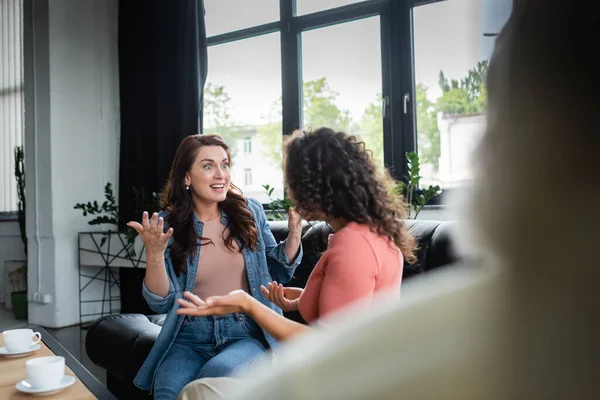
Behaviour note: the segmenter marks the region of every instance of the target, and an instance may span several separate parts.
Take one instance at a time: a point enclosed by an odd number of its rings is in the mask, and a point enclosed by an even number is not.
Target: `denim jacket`
[[[144,282],[142,289],[142,293],[150,309],[157,313],[167,313],[162,329],[146,360],[140,369],[134,381],[135,385],[144,390],[149,390],[153,387],[154,376],[159,365],[170,348],[183,322],[184,316],[176,314],[176,310],[180,307],[175,300],[182,298],[184,291],[193,291],[195,283],[199,253],[202,247],[198,246],[194,255],[190,255],[187,260],[187,272],[181,272],[179,278],[175,275],[168,246],[165,252],[165,265],[170,283],[169,293],[165,298],[150,292]],[[277,244],[268,224],[262,205],[256,199],[248,199],[248,207],[253,215],[258,233],[258,240],[255,252],[247,248],[242,249],[251,295],[256,299],[276,312],[282,314],[281,309],[269,301],[260,290],[260,286],[264,285],[273,280],[284,283],[290,280],[296,268],[300,264],[303,254],[301,245],[295,260],[291,263],[285,252],[285,241]],[[194,214],[194,228],[198,235],[202,234],[203,224]],[[263,330],[267,342],[272,349],[277,346],[277,341]],[[221,222],[227,227],[228,216],[222,211]],[[168,225],[168,214],[163,212],[159,214],[165,218],[165,225]]]

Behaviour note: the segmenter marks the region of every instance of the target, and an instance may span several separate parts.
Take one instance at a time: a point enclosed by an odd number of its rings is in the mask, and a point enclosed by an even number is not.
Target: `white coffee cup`
[[[26,361],[26,366],[27,380],[34,388],[55,388],[60,384],[65,372],[65,359],[61,356],[48,356],[31,359]]]
[[[31,345],[39,343],[41,339],[41,335],[39,332],[35,332],[31,329],[16,329],[12,330],[7,330],[2,333],[3,339],[3,344],[7,351],[12,352],[24,351],[28,350]],[[35,335],[37,336],[37,340],[33,341],[33,337]]]

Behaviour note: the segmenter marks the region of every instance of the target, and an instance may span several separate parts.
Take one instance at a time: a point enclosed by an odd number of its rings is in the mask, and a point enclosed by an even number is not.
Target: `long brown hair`
[[[164,210],[168,212],[168,225],[174,229],[173,235],[174,241],[169,247],[174,270],[177,276],[186,269],[186,259],[191,254],[195,254],[198,242],[202,245],[208,240],[199,236],[194,229],[194,206],[191,191],[185,189],[185,178],[195,162],[199,149],[204,146],[221,146],[227,153],[229,166],[231,166],[231,154],[229,148],[218,135],[197,135],[187,136],[179,146],[175,155],[170,171],[168,180],[162,193],[162,203]],[[231,184],[224,201],[219,203],[219,207],[228,215],[228,231],[227,237],[223,237],[226,247],[231,250],[235,249],[234,242],[236,238],[240,241],[241,249],[245,248],[256,249],[258,235],[256,225],[252,214],[247,206],[247,200],[242,194],[240,189]]]
[[[406,228],[403,221],[406,215],[406,204],[401,196],[390,194],[390,188],[393,182],[389,175],[380,173],[373,160],[370,151],[366,150],[363,142],[357,141],[355,137],[327,128],[321,128],[311,132],[295,134],[286,141],[284,153],[284,172],[287,189],[297,202],[296,206],[304,212],[310,214],[322,212],[331,218],[342,218],[349,222],[355,222],[369,225],[375,231],[389,238],[401,251],[405,260],[411,264],[415,262],[416,241]]]

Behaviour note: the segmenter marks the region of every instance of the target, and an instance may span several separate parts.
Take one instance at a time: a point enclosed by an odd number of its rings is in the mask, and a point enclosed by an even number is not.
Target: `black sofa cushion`
[[[106,369],[115,375],[127,381],[132,382],[151,349],[161,329],[164,319],[164,315],[158,316],[148,316],[140,314],[118,314],[101,318],[91,325],[86,336],[86,351],[89,358],[96,364]]]

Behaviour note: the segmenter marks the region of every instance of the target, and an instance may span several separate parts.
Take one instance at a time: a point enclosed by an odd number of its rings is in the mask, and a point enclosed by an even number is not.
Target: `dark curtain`
[[[118,37],[121,130],[119,184],[119,210],[125,221],[141,219],[142,208],[136,199],[134,188],[142,189],[148,196],[161,190],[167,179],[171,162],[179,144],[184,137],[201,132],[201,111],[204,85],[207,72],[207,48],[203,0],[179,0],[175,1],[159,0],[123,0],[119,2]],[[120,269],[122,313],[148,311],[141,295],[141,279],[145,271],[134,269]]]

